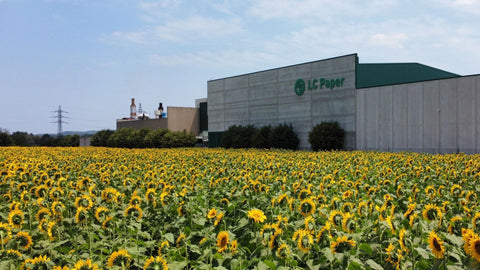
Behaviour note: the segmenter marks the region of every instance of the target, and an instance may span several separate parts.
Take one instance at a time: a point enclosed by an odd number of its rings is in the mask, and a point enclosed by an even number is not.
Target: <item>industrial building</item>
[[[196,107],[183,107],[167,106],[166,113],[161,102],[158,108],[155,112],[155,117],[151,118],[149,114],[141,110],[142,109],[137,110],[134,98],[132,98],[132,102],[130,106],[130,117],[126,117],[116,120],[116,130],[123,128],[141,129],[146,128],[153,130],[162,129],[168,129],[171,131],[184,131],[193,133],[200,140],[207,140],[208,135],[207,130],[207,116],[206,99],[200,99],[196,100]]]
[[[292,124],[300,139],[300,149],[309,149],[308,132],[317,124],[323,121],[337,121],[346,130],[345,148],[353,150],[408,151],[435,153],[480,153],[480,75],[463,76],[417,63],[360,63],[357,53],[338,57],[208,81],[208,124],[209,144],[214,147],[220,145],[223,132],[233,125],[245,125],[252,124],[256,126],[285,124]]]

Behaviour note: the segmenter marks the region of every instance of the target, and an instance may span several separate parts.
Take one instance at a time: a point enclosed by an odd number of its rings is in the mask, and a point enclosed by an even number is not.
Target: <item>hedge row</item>
[[[131,128],[123,128],[116,131],[108,130],[103,130],[95,133],[91,141],[92,146],[112,147],[125,148],[169,148],[188,147],[192,147],[196,144],[196,139],[194,135],[185,131],[172,131],[165,129],[159,129],[154,131],[147,129],[135,130]]]
[[[228,128],[225,132],[223,136],[222,146],[226,148],[252,148],[267,149],[271,148],[297,150],[299,143],[299,139],[297,135],[294,131],[292,125],[282,124],[275,127],[269,126],[263,126],[258,128],[252,125],[243,126],[239,125],[234,125]],[[339,150],[343,148],[345,132],[337,122],[322,122],[312,128],[308,135],[308,140],[311,145],[313,151],[320,151]]]
[[[229,127],[223,136],[222,146],[226,148],[254,148],[267,149],[272,148],[297,150],[299,143],[299,139],[297,135],[293,130],[292,125],[282,124],[275,127],[269,125],[258,128],[251,125],[244,126],[236,125]]]

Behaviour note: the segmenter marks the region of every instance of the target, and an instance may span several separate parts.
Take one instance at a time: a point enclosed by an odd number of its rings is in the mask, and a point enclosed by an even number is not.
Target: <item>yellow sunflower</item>
[[[216,219],[214,223],[214,226],[218,226],[216,225],[220,224],[221,221],[224,216],[224,214],[225,213],[221,212],[217,214]]]
[[[271,251],[278,247],[278,240],[277,236],[283,233],[283,230],[281,229],[276,229],[274,233],[270,237],[270,239],[268,245]]]
[[[255,221],[255,223],[263,223],[265,221],[266,217],[263,211],[258,209],[253,209],[249,211],[248,210],[247,216]]]
[[[39,255],[39,256],[32,258],[26,259],[23,264],[23,269],[27,270],[40,269],[48,269],[48,267],[45,263],[50,261],[50,258],[45,255]]]
[[[432,252],[436,258],[443,258],[445,253],[445,249],[443,245],[443,242],[434,231],[433,231],[429,233],[429,237],[428,240],[429,246],[432,251]]]
[[[432,221],[437,219],[440,220],[442,219],[442,213],[441,209],[437,206],[433,204],[427,204],[425,207],[425,208],[422,213],[424,219],[425,219],[428,221]]]
[[[0,236],[1,234],[0,244],[4,244],[8,243],[8,242],[11,238],[12,237],[11,228],[9,224],[0,222]]]
[[[93,202],[91,196],[84,194],[80,197],[77,197],[75,201],[75,207],[82,207],[87,210],[93,207]]]
[[[298,207],[299,212],[305,217],[311,215],[315,212],[316,208],[315,203],[312,198],[306,198],[308,199],[303,199],[300,203]]]
[[[354,247],[356,246],[356,244],[354,240],[348,240],[348,238],[347,236],[337,237],[336,241],[332,242],[330,246],[332,253],[342,253],[346,252],[350,250]]]
[[[390,263],[396,269],[400,270],[400,263],[402,258],[403,258],[401,249],[395,249],[395,247],[391,242],[386,250],[388,256],[386,259],[386,261]]]
[[[477,212],[473,218],[472,220],[472,224],[474,229],[479,228],[480,228],[480,212]]]
[[[479,262],[480,262],[480,239],[479,235],[475,234],[469,239],[468,244],[469,254]]]
[[[337,210],[333,210],[329,215],[329,222],[336,227],[341,227],[342,225],[343,218],[343,214],[342,212]]]
[[[101,206],[102,207],[98,207],[95,212],[95,218],[98,220],[96,221],[101,221],[102,217],[107,213],[108,213],[109,209],[105,207]]]
[[[24,220],[24,215],[23,211],[19,209],[16,209],[12,211],[11,210],[8,216],[8,222],[11,227],[16,228],[21,228],[23,224]]]
[[[216,242],[217,250],[220,254],[228,248],[229,240],[229,233],[226,231],[222,231],[218,233],[217,238],[217,244]]]
[[[466,253],[466,254],[471,256],[473,255],[471,252],[469,244],[471,239],[475,236],[475,234],[473,230],[469,229],[462,228],[462,238],[464,242],[464,249]]]
[[[132,259],[130,254],[128,254],[128,251],[124,249],[120,249],[120,250],[113,252],[109,257],[107,261],[107,267],[113,267],[114,265],[119,266],[121,266],[123,261],[123,265],[127,267],[130,265]]]
[[[92,262],[89,258],[88,260],[81,260],[77,261],[74,265],[74,268],[71,270],[98,270],[100,269],[97,264],[93,263]]]
[[[448,232],[451,234],[456,234],[454,235],[460,236],[461,234],[462,218],[459,216],[455,216],[450,220],[448,228]]]
[[[168,266],[166,260],[163,258],[159,256],[153,257],[152,255],[151,257],[147,259],[143,267],[144,270],[154,269],[157,270],[168,270]]]
[[[124,213],[125,217],[135,217],[138,222],[142,216],[142,209],[136,204],[134,205],[129,205],[129,207],[127,207]]]
[[[88,215],[88,213],[86,209],[82,207],[78,207],[76,213],[75,217],[76,223],[84,225],[86,223]]]
[[[62,202],[56,201],[52,203],[51,209],[54,215],[61,218],[63,211],[65,208],[65,207]]]
[[[289,247],[284,243],[282,243],[278,248],[275,254],[276,254],[276,256],[282,259],[285,259],[290,253]]]
[[[210,219],[216,217],[217,213],[217,210],[215,208],[211,208],[213,209],[210,209],[207,215],[207,218]]]
[[[233,240],[230,244],[230,248],[231,254],[234,254],[238,252],[238,244],[237,240]]]
[[[33,244],[32,238],[28,232],[21,231],[17,233],[16,237],[15,237],[19,244],[22,249],[28,250]]]
[[[406,245],[405,237],[406,233],[406,230],[402,228],[400,231],[399,235],[399,239],[398,241],[400,245],[401,249],[407,253],[409,252],[409,250]]]
[[[309,252],[310,248],[313,243],[313,238],[312,234],[308,231],[303,229],[298,229],[294,234],[292,238],[294,240],[292,241],[297,241],[297,246],[301,251],[305,253]]]

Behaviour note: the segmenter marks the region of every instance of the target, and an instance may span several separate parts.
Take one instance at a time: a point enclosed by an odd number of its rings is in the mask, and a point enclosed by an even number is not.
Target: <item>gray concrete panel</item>
[[[366,140],[365,131],[365,125],[366,121],[365,112],[366,109],[365,102],[366,91],[362,89],[357,90],[356,106],[357,110],[356,119],[356,132],[357,130],[356,143],[357,149],[361,150],[365,149],[365,138]]]
[[[392,121],[393,129],[393,140],[392,151],[404,151],[408,149],[408,92],[405,85],[396,85],[392,87],[393,110]]]
[[[248,88],[249,86],[249,77],[247,76],[235,76],[237,77],[233,77],[223,80],[225,81],[224,86],[225,89],[227,90],[241,88]]]
[[[230,103],[239,102],[246,102],[248,105],[249,95],[249,91],[248,87],[246,88],[238,88],[236,89],[226,90],[224,95],[225,95],[224,99],[226,104]]]
[[[392,146],[392,136],[393,128],[392,123],[393,109],[392,104],[393,98],[392,87],[385,87],[378,91],[379,99],[378,106],[378,124],[377,122],[378,130],[378,144],[379,150],[385,151],[389,151]]]
[[[475,153],[476,143],[476,121],[475,104],[476,100],[475,81],[475,77],[459,78],[458,81],[458,127],[458,147],[460,152],[471,153]]]
[[[457,152],[458,148],[457,141],[457,113],[458,109],[457,104],[458,104],[457,97],[457,80],[445,80],[440,83],[440,150],[441,153],[448,153]]]
[[[293,90],[293,86],[296,80],[302,78],[310,78],[311,76],[311,66],[308,64],[305,64],[301,65],[289,67],[288,67],[281,69],[278,70],[278,81],[281,82],[286,82],[290,83],[293,82],[293,84],[289,84],[292,88]]]
[[[278,109],[278,114],[279,122],[289,119],[309,119],[310,123],[311,121],[311,107],[309,103],[310,102],[291,102],[293,103],[289,103],[279,104]]]
[[[270,70],[253,73],[249,75],[250,79],[250,86],[263,85],[269,83],[274,83],[277,81],[278,75],[278,69],[273,69],[275,70]]]
[[[378,149],[378,127],[377,125],[378,121],[377,116],[378,118],[378,98],[379,88],[374,88],[366,93],[365,105],[366,111],[365,117],[366,115],[366,125],[365,134],[366,138],[365,147],[367,149]]]
[[[224,89],[224,83],[225,79],[219,79],[221,80],[208,81],[207,84],[207,89],[208,99],[210,96],[210,94],[216,92],[225,90]]]
[[[423,88],[423,84],[407,84],[408,98],[408,103],[407,101],[408,109],[407,108],[408,116],[408,121],[407,119],[408,127],[408,143],[407,150],[417,149],[417,151],[423,149]]]
[[[475,142],[476,148],[476,153],[480,153],[480,76],[475,76],[475,105],[476,133],[475,137],[476,139],[476,144]]]
[[[276,94],[277,90],[276,83],[268,83],[270,84],[266,84],[254,86],[250,88],[250,105],[253,106],[261,105],[266,104],[272,104],[277,102],[276,98]]]
[[[238,108],[231,108],[225,109],[225,120],[226,122],[231,121],[237,121],[235,120],[242,121],[248,121],[249,119],[249,108],[247,107],[240,107]]]
[[[423,147],[425,152],[435,153],[434,149],[439,150],[440,144],[440,117],[439,88],[439,81],[431,81],[429,82],[425,82],[423,88],[423,126],[424,124],[423,133]]]
[[[250,119],[251,121],[264,120],[275,121],[278,119],[277,110],[277,104],[271,104],[273,105],[252,106],[250,112]]]

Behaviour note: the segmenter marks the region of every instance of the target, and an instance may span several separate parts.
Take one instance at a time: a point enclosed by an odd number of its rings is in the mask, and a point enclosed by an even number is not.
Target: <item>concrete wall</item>
[[[93,136],[88,136],[86,137],[80,137],[79,144],[80,147],[87,147],[91,146],[91,138],[92,140]]]
[[[480,108],[480,90],[480,75],[458,78],[361,89],[357,90],[357,99],[356,103],[357,111],[356,124],[357,130],[356,145],[359,150],[401,151],[437,153],[454,153],[458,152],[473,153],[480,153]]]
[[[300,149],[310,148],[308,141],[308,133],[313,126],[323,121],[338,121],[346,131],[346,148],[354,149],[356,144],[355,137],[355,97],[355,79],[356,55],[348,55],[346,56],[291,66],[221,79],[208,81],[208,109],[209,131],[214,132],[223,131],[234,125],[243,125],[252,124],[257,126],[282,124],[283,123],[292,124],[300,139]],[[308,80],[319,79],[321,78],[329,79],[344,78],[343,86],[329,89],[308,90]],[[295,94],[295,84],[298,79],[303,79],[307,85],[304,95],[299,96]]]
[[[186,130],[187,132],[191,132],[195,135],[199,135],[199,115],[198,108],[182,107],[167,107],[167,118],[154,119],[140,120],[125,120],[121,119],[117,120],[116,129],[127,128],[132,128],[138,130],[144,128],[148,128],[152,130],[161,129],[168,129],[172,131],[181,131]]]
[[[199,108],[179,107],[167,107],[168,114],[166,120],[167,118],[167,128],[172,131],[181,131],[186,130],[187,132],[191,132],[195,135],[199,134]]]
[[[116,130],[117,129],[118,130],[122,128],[132,128],[137,130],[145,128],[148,128],[152,130],[161,129],[167,129],[168,127],[167,122],[167,118],[163,118],[161,119],[157,119],[135,120],[117,120]]]

